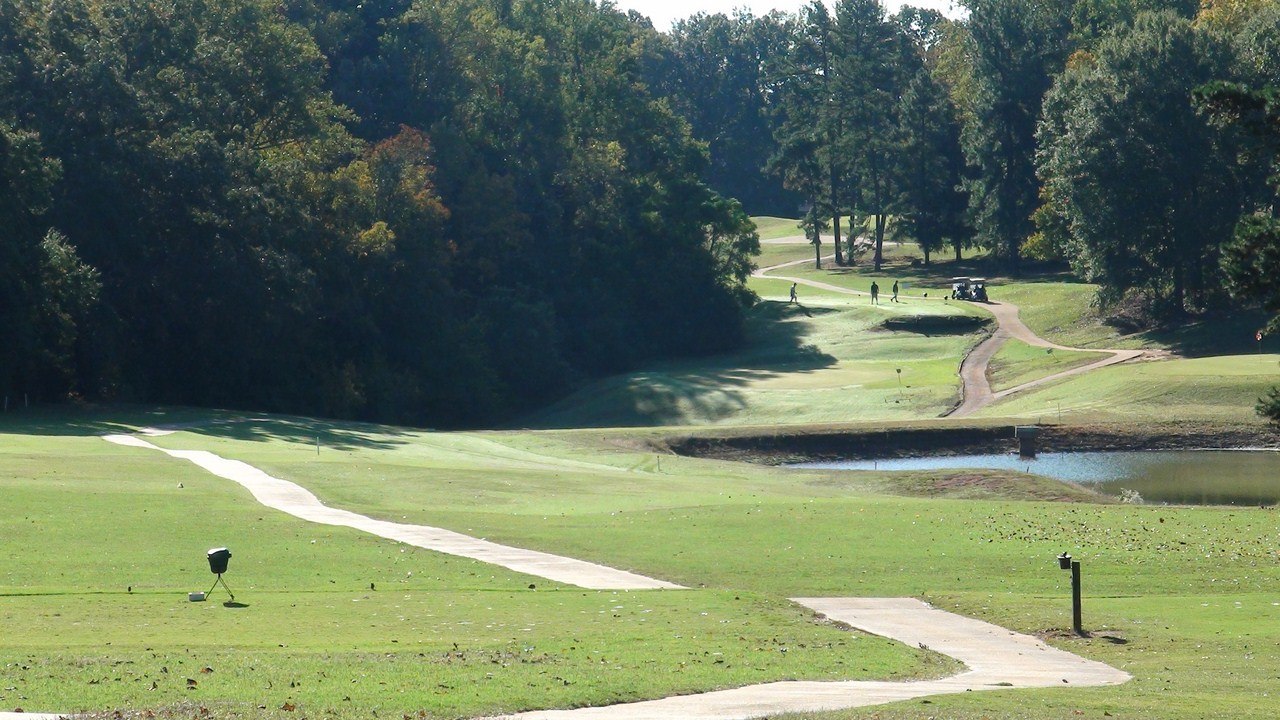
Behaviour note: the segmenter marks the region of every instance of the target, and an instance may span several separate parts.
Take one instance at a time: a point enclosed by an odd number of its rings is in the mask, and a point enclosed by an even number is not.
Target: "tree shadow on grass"
[[[14,409],[0,415],[0,432],[25,435],[85,437],[116,433],[131,434],[145,428],[178,431],[219,438],[259,442],[278,441],[314,445],[318,440],[322,448],[345,450],[360,449],[391,449],[408,443],[412,430],[389,426],[298,417],[265,415],[224,410],[123,405],[68,405]]]
[[[747,313],[748,341],[743,351],[729,355],[706,357],[697,362],[661,363],[647,370],[604,380],[516,424],[520,428],[555,429],[578,427],[605,427],[646,426],[712,422],[735,414],[748,407],[744,390],[752,384],[782,375],[811,372],[833,366],[837,359],[802,341],[806,328],[805,320],[839,311],[831,308],[806,306],[801,303],[763,301]]]
[[[1269,316],[1259,309],[1249,309],[1236,312],[1211,312],[1191,322],[1180,323],[1174,326],[1143,331],[1133,335],[1147,344],[1163,346],[1180,356],[1192,358],[1259,353],[1259,346],[1255,333],[1266,325]],[[1261,352],[1272,353],[1280,352],[1280,336],[1269,338],[1264,335]]]
[[[84,437],[115,433],[133,433],[139,428],[166,424],[213,420],[227,414],[221,411],[189,408],[124,405],[67,404],[54,405],[37,404],[30,407],[17,407],[12,403],[8,411],[0,415],[0,432],[27,435]]]
[[[258,416],[244,416],[227,420],[176,428],[181,431],[210,437],[251,442],[284,442],[308,445],[318,445],[324,449],[350,450],[361,449],[389,450],[407,444],[415,433],[410,429],[390,426],[296,417]]]

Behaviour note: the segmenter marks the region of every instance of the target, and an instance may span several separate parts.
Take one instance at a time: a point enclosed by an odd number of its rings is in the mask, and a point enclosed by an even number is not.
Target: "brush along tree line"
[[[1111,301],[1139,292],[1177,313],[1208,307],[1234,288],[1249,303],[1267,294],[1238,272],[1216,273],[1224,257],[1243,268],[1277,207],[1255,131],[1197,89],[1230,81],[1243,98],[1275,82],[1280,13],[1278,0],[1104,0],[969,0],[962,21],[909,7],[891,17],[876,0],[813,3],[797,13],[695,15],[662,34],[640,16],[587,0],[375,0],[357,5],[333,0],[0,0],[0,392],[51,399],[68,395],[233,406],[455,426],[493,422],[558,396],[584,378],[624,370],[654,358],[724,351],[741,343],[751,257],[759,247],[747,213],[806,214],[808,228],[871,227],[877,267],[886,232],[908,232],[929,253],[981,244],[1016,273],[1021,256],[1065,259]]]

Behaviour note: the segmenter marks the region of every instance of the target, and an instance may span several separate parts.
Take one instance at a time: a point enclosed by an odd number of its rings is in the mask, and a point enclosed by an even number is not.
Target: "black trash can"
[[[227,548],[216,548],[208,551],[207,555],[211,572],[219,575],[226,572],[231,554]]]

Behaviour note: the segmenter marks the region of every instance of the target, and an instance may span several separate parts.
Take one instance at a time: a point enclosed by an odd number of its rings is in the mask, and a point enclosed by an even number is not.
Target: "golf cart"
[[[980,278],[973,278],[970,283],[970,291],[973,301],[985,303],[989,302],[987,292],[985,288],[986,279]]]
[[[951,299],[965,300],[979,302],[988,302],[988,296],[985,287],[986,279],[981,278],[954,277],[951,281]]]

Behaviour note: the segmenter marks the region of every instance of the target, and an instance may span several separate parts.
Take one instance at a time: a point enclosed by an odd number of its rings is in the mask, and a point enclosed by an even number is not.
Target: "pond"
[[[820,469],[908,471],[972,469],[1012,470],[1078,483],[1118,497],[1123,490],[1137,492],[1144,502],[1198,505],[1273,505],[1280,499],[1280,452],[1261,450],[1180,450],[1176,451],[1090,452],[1043,452],[1033,459],[1020,458],[1017,454],[972,455],[796,464],[790,467]]]

